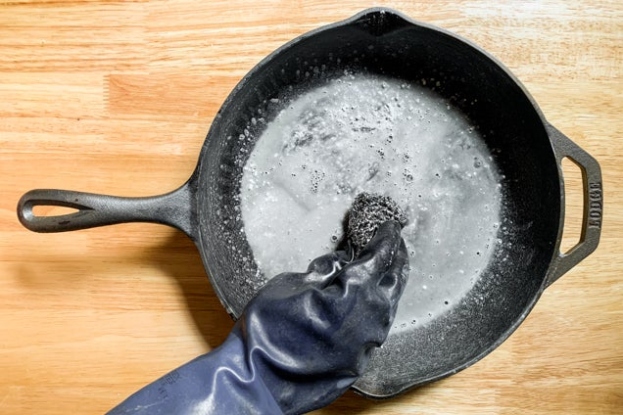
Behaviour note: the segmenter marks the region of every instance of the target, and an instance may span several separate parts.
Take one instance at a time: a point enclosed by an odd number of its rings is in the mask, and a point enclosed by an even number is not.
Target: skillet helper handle
[[[17,212],[19,221],[28,229],[35,232],[48,233],[71,231],[122,223],[133,222],[148,222],[164,224],[180,229],[195,240],[192,222],[190,185],[187,183],[177,190],[163,195],[148,197],[127,198],[64,190],[42,189],[31,190],[22,196],[18,203]],[[36,215],[33,209],[37,206],[59,206],[75,209],[75,212],[53,216]]]
[[[560,169],[562,160],[566,157],[573,161],[581,169],[584,203],[583,216],[581,234],[579,242],[566,253],[558,253],[547,281],[546,286],[550,285],[589,255],[597,248],[600,238],[603,216],[603,190],[601,170],[596,160],[551,124],[546,124],[547,131],[554,148],[557,161]]]

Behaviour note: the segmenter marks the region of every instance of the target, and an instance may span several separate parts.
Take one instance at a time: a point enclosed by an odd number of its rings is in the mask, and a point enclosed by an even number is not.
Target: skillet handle
[[[581,170],[582,176],[584,203],[582,226],[580,239],[578,243],[566,253],[558,253],[547,279],[546,286],[550,285],[589,255],[597,248],[600,238],[603,216],[603,189],[601,171],[600,167],[596,160],[551,124],[547,124],[546,128],[554,149],[559,169],[562,173],[561,164],[562,160],[566,157],[573,161]]]
[[[101,226],[131,222],[149,222],[169,225],[185,232],[191,239],[196,240],[196,232],[193,223],[194,219],[191,202],[192,186],[190,181],[178,189],[167,194],[151,197],[127,198],[64,190],[40,189],[32,190],[23,195],[19,201],[17,209],[18,218],[22,225],[31,231],[43,233],[52,233],[78,230]],[[36,215],[32,209],[37,206],[60,206],[76,209],[76,212],[52,216],[44,216]]]

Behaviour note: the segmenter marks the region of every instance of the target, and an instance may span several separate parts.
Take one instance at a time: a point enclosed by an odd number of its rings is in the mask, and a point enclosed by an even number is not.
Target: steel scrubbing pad
[[[355,255],[359,254],[361,250],[372,238],[381,224],[389,220],[395,220],[403,227],[407,224],[408,219],[402,208],[390,197],[377,194],[363,192],[357,195],[349,212],[347,227],[347,237],[355,251]]]

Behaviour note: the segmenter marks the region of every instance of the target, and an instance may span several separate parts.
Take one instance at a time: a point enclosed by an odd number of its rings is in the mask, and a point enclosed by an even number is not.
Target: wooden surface
[[[127,196],[160,194],[180,186],[193,170],[205,134],[218,108],[239,79],[269,52],[296,36],[324,24],[340,20],[374,4],[366,1],[135,1],[0,1],[0,414],[101,414],[143,385],[201,353],[218,346],[233,325],[209,285],[195,246],[180,233],[159,225],[129,224],[62,234],[35,234],[24,229],[16,220],[15,207],[21,194],[33,188],[61,188]],[[507,64],[533,95],[550,121],[600,161],[604,176],[605,216],[600,249],[547,290],[533,312],[509,340],[478,364],[446,380],[380,403],[369,401],[350,392],[317,414],[524,414],[623,414],[623,169],[621,143],[623,136],[623,8],[621,1],[407,1],[385,2],[414,18],[441,26],[473,40]],[[568,172],[569,210],[565,247],[578,237],[581,197],[577,170]]]

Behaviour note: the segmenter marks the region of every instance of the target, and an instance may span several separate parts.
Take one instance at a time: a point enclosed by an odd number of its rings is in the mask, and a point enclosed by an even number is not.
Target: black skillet
[[[443,79],[441,86],[435,86],[435,92],[447,99],[486,134],[485,142],[494,155],[497,168],[505,178],[503,182],[504,205],[503,218],[511,230],[499,237],[513,246],[504,264],[495,253],[473,289],[448,312],[421,326],[398,333],[391,333],[383,348],[376,352],[366,373],[355,385],[356,390],[370,397],[389,397],[409,388],[448,376],[471,365],[492,351],[514,331],[534,306],[544,289],[596,249],[599,240],[603,202],[600,168],[595,160],[547,122],[532,98],[514,76],[491,56],[474,45],[446,31],[414,21],[392,10],[378,8],[365,11],[349,19],[305,34],[278,49],[249,72],[233,90],[216,116],[201,151],[197,168],[188,181],[176,191],[160,196],[144,198],[123,198],[60,190],[32,190],[19,201],[18,216],[24,226],[35,232],[60,232],[133,221],[162,223],[182,230],[196,243],[213,287],[227,311],[235,319],[265,280],[254,262],[239,215],[238,196],[242,169],[262,127],[250,122],[260,114],[268,120],[275,116],[286,102],[329,79],[338,77],[345,71],[377,73],[414,83],[424,79]],[[565,156],[577,163],[583,173],[584,213],[581,242],[566,254],[559,251],[564,219],[564,187],[560,163]],[[75,208],[79,212],[53,217],[42,217],[32,214],[36,205],[57,205]],[[238,141],[245,128],[250,128],[250,140]],[[310,70],[324,64],[321,74]]]

